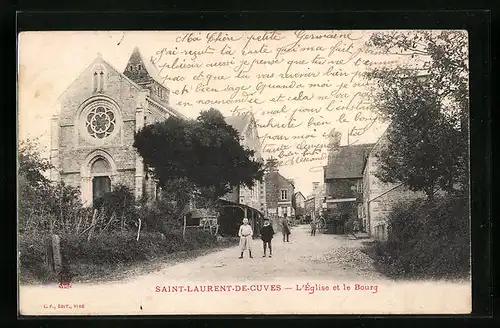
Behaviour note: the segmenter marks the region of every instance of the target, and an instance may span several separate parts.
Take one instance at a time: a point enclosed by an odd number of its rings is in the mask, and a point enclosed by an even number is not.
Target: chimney
[[[328,140],[330,147],[339,147],[340,145],[342,133],[339,132],[334,129],[332,129],[328,135]]]

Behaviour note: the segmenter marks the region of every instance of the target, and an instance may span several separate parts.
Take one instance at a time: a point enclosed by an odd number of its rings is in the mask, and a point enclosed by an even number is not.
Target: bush
[[[100,216],[105,219],[98,225],[98,230],[104,229],[108,231],[111,230],[119,230],[123,231],[134,226],[137,222],[135,219],[137,216],[135,197],[131,189],[127,186],[120,184],[114,187],[113,191],[106,193],[93,201],[93,208],[99,212]]]
[[[420,200],[397,206],[393,210],[388,218],[388,242],[375,242],[367,252],[375,259],[375,263],[380,270],[391,277],[400,278],[462,278],[470,275],[470,251],[469,212],[468,201],[465,199],[449,198],[436,199],[433,203]]]
[[[47,283],[56,280],[56,276],[45,264],[45,246],[44,241],[49,236],[41,234],[22,234],[19,239],[19,270],[21,281],[37,281],[41,283]]]

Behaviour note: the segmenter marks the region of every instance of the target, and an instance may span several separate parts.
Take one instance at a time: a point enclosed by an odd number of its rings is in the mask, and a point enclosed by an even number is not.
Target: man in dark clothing
[[[275,232],[272,226],[269,222],[269,219],[265,219],[264,222],[264,226],[262,227],[260,232],[263,243],[264,253],[263,257],[266,257],[266,251],[267,245],[269,248],[269,257],[272,257],[272,250],[271,241]]]
[[[285,215],[282,221],[282,226],[283,242],[289,242],[289,235],[291,234],[290,229],[290,225],[288,220],[285,213]]]

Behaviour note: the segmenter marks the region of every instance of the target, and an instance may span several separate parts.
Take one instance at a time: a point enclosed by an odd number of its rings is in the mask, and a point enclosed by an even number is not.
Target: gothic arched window
[[[103,66],[99,65],[95,65],[92,71],[92,78],[93,92],[101,92],[104,90],[105,84],[105,78],[106,74]]]
[[[95,71],[94,70],[93,77],[93,91],[96,92],[98,88],[98,73]]]

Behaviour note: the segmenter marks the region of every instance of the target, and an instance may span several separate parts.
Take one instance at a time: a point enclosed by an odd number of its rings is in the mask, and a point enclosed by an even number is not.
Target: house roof
[[[251,121],[251,115],[238,115],[234,116],[230,116],[224,118],[227,124],[232,126],[240,135],[243,134],[244,131],[247,126]]]
[[[278,182],[281,186],[281,184],[294,186],[293,182],[292,184],[290,180],[281,175],[279,172],[275,171],[269,171],[266,176],[266,180],[274,180]]]
[[[344,146],[338,148],[337,151],[332,154],[328,160],[325,173],[325,179],[359,178],[363,176],[363,171],[365,160],[375,143],[371,143],[369,144],[364,144]]]
[[[296,197],[300,195],[302,197],[305,199],[305,196],[299,191],[295,193],[295,195]]]

